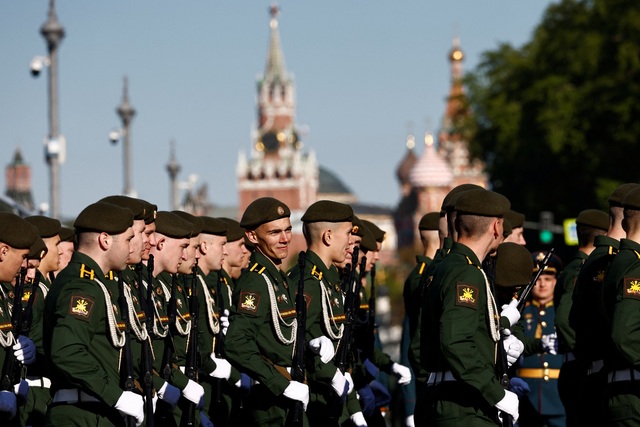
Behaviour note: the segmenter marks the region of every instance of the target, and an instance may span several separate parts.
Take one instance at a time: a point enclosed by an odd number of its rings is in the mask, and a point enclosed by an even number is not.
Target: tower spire
[[[279,31],[278,28],[278,17],[280,10],[278,6],[274,4],[272,4],[269,9],[270,17],[270,36],[267,60],[264,77],[266,81],[274,81],[287,82],[287,74],[284,60],[284,56],[281,48]]]

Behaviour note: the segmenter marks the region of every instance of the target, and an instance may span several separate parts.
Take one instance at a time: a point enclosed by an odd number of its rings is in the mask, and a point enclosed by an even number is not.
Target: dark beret
[[[40,260],[45,256],[48,251],[48,249],[42,238],[38,237],[34,243],[30,246],[28,255],[27,256],[28,259],[35,260],[35,259]]]
[[[201,216],[202,224],[203,225],[201,233],[209,234],[213,235],[222,236],[227,236],[228,224],[220,219],[207,216]]]
[[[43,238],[47,238],[55,236],[59,234],[62,227],[59,220],[39,215],[27,217],[26,216],[25,220],[37,228],[39,233],[39,236]]]
[[[381,229],[374,223],[370,221],[363,219],[362,220],[363,224],[373,233],[374,238],[376,242],[382,243],[384,240],[386,233],[385,231]]]
[[[320,200],[309,206],[301,218],[301,221],[309,223],[312,222],[351,222],[353,218],[353,209],[349,205],[328,200]]]
[[[202,218],[193,215],[183,211],[173,210],[175,211],[170,211],[192,224],[192,230],[191,237],[194,237],[198,235],[202,232],[203,224]]]
[[[263,224],[283,218],[288,218],[291,214],[289,207],[281,201],[271,197],[263,197],[252,202],[246,209],[240,222],[240,226],[247,229],[254,229]]]
[[[439,226],[440,212],[429,212],[422,217],[419,223],[418,228],[420,230],[439,230]]]
[[[624,198],[621,206],[625,209],[636,210],[640,210],[640,187],[628,192]]]
[[[513,233],[513,228],[510,221],[505,217],[503,223],[503,237],[506,238]]]
[[[442,203],[441,209],[441,213],[449,212],[453,210],[455,206],[455,201],[460,193],[470,190],[475,189],[481,189],[484,187],[474,184],[467,183],[456,186],[452,189],[445,197]]]
[[[360,249],[366,252],[373,251],[377,251],[377,243],[373,233],[365,224],[362,228],[363,230],[363,234],[362,239],[359,245]]]
[[[524,226],[525,216],[524,214],[520,213],[510,209],[510,210],[506,212],[504,216],[505,220],[508,220],[510,224],[512,229],[515,228],[523,227]]]
[[[241,227],[239,222],[229,218],[222,217],[218,220],[224,221],[227,225],[227,242],[233,242],[246,237],[245,233],[245,229]],[[246,244],[246,238],[245,240],[245,246]]]
[[[172,212],[164,211],[159,211],[157,214],[155,223],[157,232],[171,238],[181,239],[184,238],[190,238],[193,228],[193,224]]]
[[[74,229],[69,227],[63,226],[60,231],[59,233],[61,241],[66,242],[73,242],[74,240],[75,234],[75,230]]]
[[[110,234],[116,235],[124,232],[133,225],[134,215],[130,209],[121,207],[111,203],[101,202],[97,202],[88,206],[79,214],[74,223],[74,227],[78,233],[85,232],[104,232]]]
[[[454,209],[460,214],[464,214],[493,217],[501,217],[510,209],[510,202],[506,197],[498,193],[489,190],[481,189],[475,189],[466,191],[460,194],[456,201]]]
[[[610,206],[623,207],[623,202],[627,194],[635,189],[640,188],[640,184],[634,183],[625,183],[616,188],[610,196],[608,200]]]
[[[609,216],[606,212],[596,209],[586,209],[579,213],[576,219],[576,224],[578,225],[587,226],[606,231],[608,231],[609,225]]]
[[[500,244],[497,250],[495,266],[495,285],[505,287],[514,287],[528,284],[531,279],[531,272],[534,266],[534,263],[530,253],[523,245],[511,242],[505,242]]]
[[[563,267],[563,263],[561,259],[556,255],[552,254],[549,262],[546,267],[541,274],[552,274],[557,275],[561,271]],[[536,273],[539,268],[538,263],[544,259],[548,252],[540,251],[536,251],[531,254],[534,263],[533,272]]]
[[[113,195],[102,198],[99,202],[110,203],[123,208],[128,208],[133,212],[134,216],[134,220],[144,220],[146,216],[146,204],[141,200],[134,198],[122,195]]]
[[[16,249],[29,249],[31,245],[35,242],[38,237],[38,229],[19,216],[9,212],[0,212],[0,241]]]
[[[146,212],[144,220],[145,220],[145,224],[149,224],[154,222],[156,218],[157,214],[158,207],[156,205],[144,200],[140,200],[145,204],[145,212]]]
[[[364,225],[360,218],[359,218],[355,215],[354,214],[352,221],[352,229],[351,233],[358,236],[363,237],[365,232],[364,227]]]

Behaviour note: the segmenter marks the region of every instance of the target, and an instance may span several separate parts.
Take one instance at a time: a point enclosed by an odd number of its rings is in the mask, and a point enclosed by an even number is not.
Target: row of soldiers
[[[75,248],[66,266],[60,264],[62,227],[59,221],[43,216],[22,217],[0,212],[0,326],[2,377],[0,412],[13,425],[136,425],[188,426],[265,425],[385,425],[381,409],[390,402],[389,392],[377,379],[379,370],[393,375],[401,386],[411,381],[410,369],[394,361],[375,344],[375,309],[366,289],[374,293],[375,265],[385,232],[372,223],[356,218],[350,205],[322,200],[310,206],[301,219],[308,249],[299,255],[299,264],[286,271],[292,232],[289,207],[271,196],[258,199],[248,206],[240,220],[191,215],[181,211],[160,211],[149,201],[123,196],[109,196],[84,208],[73,222]]]

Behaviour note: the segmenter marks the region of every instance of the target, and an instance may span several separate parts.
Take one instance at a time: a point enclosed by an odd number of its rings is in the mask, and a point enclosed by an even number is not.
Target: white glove
[[[336,392],[339,396],[343,396],[345,392],[345,387],[347,383],[345,376],[338,368],[331,382],[332,387]]]
[[[520,318],[521,314],[517,308],[518,303],[518,299],[514,299],[507,305],[503,305],[502,310],[500,314],[501,317],[506,317],[509,321],[511,327],[517,323]]]
[[[178,402],[181,395],[180,390],[176,387],[172,385],[167,382],[165,382],[163,386],[157,391],[157,397],[170,405],[172,409],[176,406]]]
[[[332,360],[335,354],[335,349],[333,344],[329,338],[325,336],[320,336],[309,341],[309,347],[314,353],[319,354],[323,363],[327,363]]]
[[[367,425],[366,421],[362,412],[357,412],[350,416],[350,419],[356,427],[366,427]]]
[[[510,367],[516,362],[524,350],[524,344],[517,338],[513,335],[510,335],[503,340],[504,349],[506,353],[508,365]]]
[[[17,409],[17,401],[16,396],[13,392],[9,391],[0,391],[0,412],[9,413],[9,419],[11,419],[16,415]]]
[[[541,339],[543,351],[547,352],[553,355],[556,355],[558,351],[558,347],[557,332],[552,334],[542,336]]]
[[[204,390],[202,386],[193,380],[189,380],[187,385],[182,391],[182,395],[187,399],[197,405],[199,405],[201,400],[204,396]]]
[[[405,418],[405,426],[408,427],[415,427],[414,415],[410,415]]]
[[[519,405],[519,401],[517,395],[509,390],[505,390],[505,395],[496,405],[498,412],[499,418],[501,418],[501,412],[505,412],[513,417],[513,421],[514,425],[517,422],[519,415],[518,409]]]
[[[229,362],[225,359],[220,358],[216,358],[213,352],[210,357],[216,363],[216,367],[214,371],[210,374],[212,377],[227,380],[229,379],[231,372],[231,366]]]
[[[141,395],[135,393],[130,391],[124,391],[114,406],[120,413],[134,417],[136,421],[136,426],[140,426],[144,421],[144,401]]]
[[[349,372],[345,372],[344,376],[348,384],[348,394],[350,394],[354,389],[354,383],[352,378]]]
[[[18,361],[24,364],[31,364],[35,362],[36,356],[36,350],[35,345],[32,340],[25,336],[19,335],[16,344],[12,347],[14,351],[14,355]]]
[[[225,309],[220,317],[220,324],[222,328],[222,331],[223,335],[226,335],[229,325],[229,315],[230,313],[228,309]]]
[[[299,401],[303,403],[305,412],[309,401],[309,389],[308,385],[295,381],[291,381],[287,388],[283,391],[284,396],[290,399]]]
[[[17,396],[21,398],[22,402],[26,402],[27,400],[28,395],[29,385],[24,379],[20,379],[19,383],[14,385],[14,391]]]
[[[406,385],[410,383],[412,378],[410,369],[408,367],[401,365],[397,363],[393,363],[391,368],[394,375],[398,380],[398,384],[402,385]]]

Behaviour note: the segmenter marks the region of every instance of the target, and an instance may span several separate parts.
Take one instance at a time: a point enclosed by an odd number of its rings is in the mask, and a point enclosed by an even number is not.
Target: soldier
[[[495,356],[500,340],[500,328],[512,328],[519,318],[519,313],[515,305],[509,306],[499,314],[489,282],[481,266],[482,260],[497,249],[503,237],[502,217],[510,207],[508,199],[497,193],[482,189],[461,192],[455,203],[456,224],[459,234],[448,255],[442,260],[425,292],[422,306],[421,347],[421,360],[423,367],[429,374],[424,388],[420,391],[416,407],[424,409],[424,418],[416,416],[416,425],[431,422],[435,425],[490,425],[498,423],[498,410],[518,419],[518,398],[512,391],[504,390],[497,378],[495,368]],[[524,345],[512,336],[512,340],[504,342],[505,349],[512,358],[521,353]]]
[[[248,267],[249,261],[249,250],[246,246],[246,242],[244,230],[237,221],[227,218],[219,218],[228,224],[226,249],[228,254],[223,260],[223,276],[227,278],[227,286],[229,290],[229,300],[225,300],[227,308],[230,306],[230,302],[231,292],[235,283],[240,276],[241,272]]]
[[[567,415],[567,426],[580,426],[593,422],[605,424],[605,397],[603,393],[606,385],[606,371],[602,369],[604,362],[606,343],[610,341],[610,333],[611,311],[603,311],[603,297],[604,279],[610,266],[620,247],[620,241],[626,234],[622,224],[624,215],[623,200],[630,191],[640,188],[640,184],[626,183],[617,187],[609,197],[609,226],[606,235],[596,236],[594,240],[595,248],[584,262],[575,281],[572,304],[569,315],[569,325],[575,332],[575,348],[579,355],[569,351],[564,354],[565,360],[561,369],[558,387]]]
[[[122,415],[135,418],[136,426],[144,421],[143,397],[131,391],[123,391],[120,385],[119,361],[120,351],[125,343],[125,336],[119,325],[121,321],[115,299],[118,294],[118,283],[105,276],[110,270],[121,271],[126,267],[126,262],[132,252],[133,226],[133,214],[130,210],[106,203],[98,202],[87,207],[79,214],[74,223],[78,236],[78,250],[74,252],[70,263],[56,278],[46,299],[44,319],[44,344],[45,354],[50,364],[52,401],[46,415],[46,425],[123,425]]]
[[[10,212],[0,212],[0,347],[0,366],[4,367],[6,363],[5,358],[10,356],[9,346],[13,349],[13,356],[21,363],[26,362],[25,358],[31,351],[33,356],[27,357],[35,359],[35,346],[31,340],[21,335],[17,336],[13,334],[11,319],[13,304],[13,289],[7,284],[14,279],[22,267],[26,267],[26,259],[31,247],[38,238],[37,229],[20,217]],[[17,400],[13,382],[0,390],[0,413],[3,419],[12,420],[12,425],[17,425],[19,420],[15,418],[17,411]],[[12,373],[2,372],[3,380],[6,374],[8,379]]]
[[[29,334],[36,347],[37,353],[36,362],[29,366],[26,379],[30,387],[29,400],[21,414],[22,425],[42,425],[50,398],[50,381],[45,360],[43,342],[43,318],[45,299],[51,286],[50,278],[53,272],[59,270],[61,253],[60,242],[61,223],[56,219],[40,216],[32,216],[24,219],[37,228],[40,236],[46,246],[46,254],[39,262],[36,273],[30,283],[25,285],[25,293],[35,292],[33,299],[31,311],[32,315],[31,328]]]
[[[439,212],[432,212],[424,214],[419,223],[418,228],[423,249],[422,254],[416,256],[416,264],[405,281],[403,289],[403,295],[405,311],[405,317],[403,323],[403,332],[401,344],[401,357],[400,362],[411,369],[411,382],[401,389],[403,398],[405,425],[411,427],[415,426],[414,417],[416,394],[416,381],[415,368],[420,369],[419,360],[413,361],[410,355],[410,348],[411,338],[415,333],[418,321],[417,317],[421,298],[421,292],[417,292],[422,274],[435,256],[439,247],[438,229],[440,216]],[[426,372],[419,376],[424,378]],[[419,343],[419,339],[414,342]]]
[[[56,274],[67,266],[71,258],[71,256],[75,248],[75,229],[63,226],[62,225],[59,235],[61,241],[58,246],[60,253],[59,268],[53,272],[53,277],[48,277],[51,283]]]
[[[505,231],[509,227],[511,231],[504,239],[505,242],[513,242],[524,246],[526,243],[523,232],[524,232],[524,227],[525,215],[516,211],[510,209],[505,216],[504,220],[505,226]]]
[[[245,402],[255,425],[284,425],[294,400],[301,402],[306,407],[309,401],[309,389],[307,385],[297,381],[292,381],[288,370],[292,364],[293,346],[295,342],[297,325],[295,306],[295,288],[282,269],[282,262],[288,255],[291,233],[290,210],[285,204],[275,198],[263,197],[252,202],[244,212],[240,225],[246,229],[246,237],[256,246],[248,269],[241,275],[234,291],[229,328],[225,340],[225,348],[228,360],[241,371],[246,373],[259,383],[252,388],[252,393]]]

